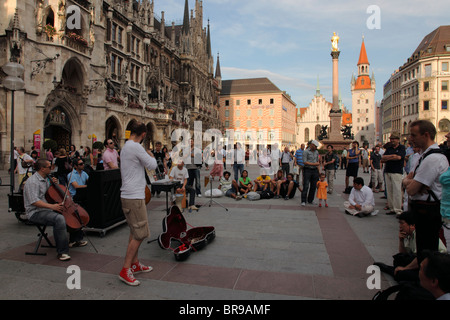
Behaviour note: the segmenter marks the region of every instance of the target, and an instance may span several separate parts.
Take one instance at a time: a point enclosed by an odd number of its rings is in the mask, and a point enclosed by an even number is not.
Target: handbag
[[[33,162],[27,162],[25,161],[21,158],[20,157],[21,163],[22,168],[27,169],[32,167],[33,166]]]
[[[299,175],[299,167],[298,166],[294,166],[293,168],[293,172],[291,172],[295,175]]]

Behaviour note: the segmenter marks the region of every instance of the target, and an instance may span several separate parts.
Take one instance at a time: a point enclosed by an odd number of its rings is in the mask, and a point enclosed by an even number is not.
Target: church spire
[[[188,34],[190,30],[190,26],[189,19],[190,21],[189,14],[189,7],[188,0],[185,0],[184,16],[183,20],[183,24],[182,31],[184,34]]]
[[[220,63],[219,54],[218,52],[217,58],[217,62],[216,66],[215,77],[216,79],[220,78],[221,80],[221,72]]]
[[[357,65],[365,64],[369,65],[370,64],[368,60],[366,50],[364,41],[364,37],[363,36],[362,43],[360,53],[359,60]]]

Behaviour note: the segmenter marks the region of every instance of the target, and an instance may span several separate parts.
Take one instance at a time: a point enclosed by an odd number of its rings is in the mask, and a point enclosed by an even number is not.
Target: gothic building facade
[[[154,0],[8,0],[0,13],[0,67],[11,61],[16,61],[25,67],[24,77],[25,89],[14,93],[15,145],[31,149],[37,135],[42,143],[48,139],[55,140],[59,146],[91,146],[94,141],[112,138],[120,148],[126,140],[130,124],[136,121],[144,122],[148,128],[146,145],[150,147],[158,140],[171,147],[171,133],[178,128],[194,129],[194,121],[202,121],[202,131],[212,128],[222,129],[218,118],[219,98],[221,87],[220,65],[217,57],[216,71],[211,50],[211,38],[209,25],[203,26],[203,1],[195,0],[195,8],[191,11],[186,0],[182,25],[166,22],[162,11],[160,18],[154,11]],[[0,92],[0,162],[4,164],[9,156],[11,92],[2,88]],[[0,84],[6,75],[0,70]]]

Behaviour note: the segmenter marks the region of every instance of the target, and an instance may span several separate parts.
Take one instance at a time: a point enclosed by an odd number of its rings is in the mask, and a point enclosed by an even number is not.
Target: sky
[[[363,36],[370,65],[370,74],[374,73],[376,84],[376,101],[381,101],[383,97],[383,86],[389,79],[392,73],[406,62],[426,35],[442,25],[449,25],[450,2],[446,0],[385,0],[381,1],[369,0],[203,0],[203,16],[205,28],[209,20],[211,32],[211,43],[215,64],[219,53],[222,76],[222,80],[268,77],[280,90],[287,92],[299,108],[307,107],[315,95],[318,77],[321,92],[328,101],[332,103],[332,75],[331,38],[335,31],[340,38],[339,45],[340,52],[339,63],[339,91],[345,107],[351,110],[351,74],[357,75],[357,65]],[[171,21],[182,24],[185,0],[154,0],[156,15],[161,16],[160,12],[164,11],[166,22]],[[195,0],[189,0],[189,10],[195,9]]]

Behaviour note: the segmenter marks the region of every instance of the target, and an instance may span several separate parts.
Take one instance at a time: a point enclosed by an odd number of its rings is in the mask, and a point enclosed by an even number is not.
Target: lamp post
[[[19,78],[24,72],[24,68],[21,64],[14,62],[9,62],[3,66],[3,70],[7,76],[3,81],[3,85],[6,89],[10,90],[12,95],[11,106],[11,131],[10,138],[11,136],[10,145],[10,191],[12,196],[14,189],[14,128],[14,101],[15,103],[14,95],[15,91],[23,89],[25,84],[23,80]]]

